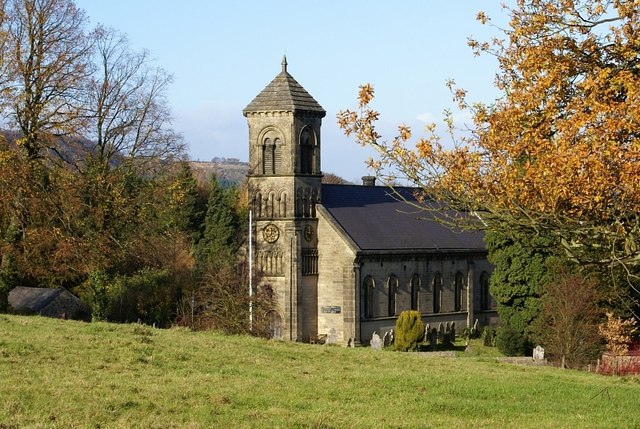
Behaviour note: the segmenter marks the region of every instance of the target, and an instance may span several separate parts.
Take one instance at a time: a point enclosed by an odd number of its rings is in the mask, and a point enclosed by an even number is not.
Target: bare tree
[[[324,173],[324,175],[322,179],[322,183],[325,184],[349,184],[349,182],[343,178],[333,173]]]
[[[182,137],[171,128],[171,114],[164,95],[173,78],[162,69],[151,66],[148,51],[133,52],[126,37],[113,29],[99,28],[94,32],[96,72],[91,80],[88,99],[89,133],[88,137],[95,143],[95,160],[107,171],[117,155],[121,161],[126,159],[140,161],[164,159],[182,153],[184,149]]]
[[[59,136],[72,135],[77,132],[82,104],[82,94],[90,69],[89,64],[90,42],[85,33],[87,19],[83,11],[77,8],[72,0],[8,0],[7,9],[8,16],[7,23],[8,50],[10,55],[11,103],[9,114],[24,135],[18,142],[24,149],[28,159],[42,158],[44,149],[56,149]]]
[[[551,359],[564,367],[579,368],[584,366],[597,358],[601,350],[601,338],[598,332],[598,324],[600,313],[598,306],[598,296],[595,280],[571,273],[563,266],[559,266],[555,271],[553,278],[544,288],[541,313],[535,323],[538,338],[542,343]]]

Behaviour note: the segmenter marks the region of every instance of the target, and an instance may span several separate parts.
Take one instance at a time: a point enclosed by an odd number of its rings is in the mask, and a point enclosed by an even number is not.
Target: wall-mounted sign
[[[323,313],[336,314],[340,314],[341,312],[341,307],[339,306],[322,306],[321,308],[321,312]]]

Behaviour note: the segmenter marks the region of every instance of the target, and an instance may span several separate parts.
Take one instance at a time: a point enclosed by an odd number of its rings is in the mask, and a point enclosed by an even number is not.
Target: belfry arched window
[[[262,139],[260,150],[261,148],[262,168],[262,174],[269,175],[280,173],[281,165],[282,140],[278,137],[274,131],[268,131]]]
[[[299,150],[300,158],[300,174],[311,174],[316,173],[317,142],[313,130],[309,127],[305,127],[302,131],[300,137],[300,152]]]
[[[262,147],[262,174],[272,174],[271,171],[273,167],[273,144],[271,138],[265,138]]]
[[[277,138],[274,139],[273,154],[273,174],[276,174],[281,172],[281,154],[282,150],[281,149],[282,143],[281,139]]]

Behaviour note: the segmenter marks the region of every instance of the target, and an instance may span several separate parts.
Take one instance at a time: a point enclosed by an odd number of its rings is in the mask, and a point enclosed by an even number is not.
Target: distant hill
[[[189,161],[190,165],[196,176],[199,182],[206,182],[210,179],[211,175],[215,173],[220,183],[228,185],[239,185],[245,181],[249,168],[248,163],[242,162],[235,158],[221,158],[215,157],[210,162],[200,161]],[[332,173],[325,172],[323,175],[322,183],[333,184],[352,184],[352,183]]]
[[[249,167],[248,163],[240,161],[234,158],[214,158],[211,162],[197,161],[190,161],[189,163],[195,174],[199,182],[207,182],[213,173],[221,183],[230,185],[235,184],[239,185],[245,180]]]

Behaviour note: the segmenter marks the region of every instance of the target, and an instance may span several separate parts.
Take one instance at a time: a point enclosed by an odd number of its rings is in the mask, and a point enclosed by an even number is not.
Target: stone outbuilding
[[[16,287],[9,292],[8,301],[11,311],[18,314],[35,314],[47,317],[78,320],[91,321],[91,310],[88,304],[83,301],[63,288],[52,289],[48,288]]]

